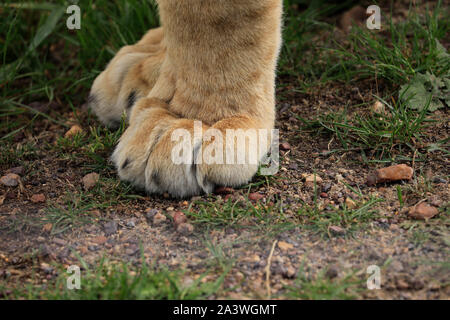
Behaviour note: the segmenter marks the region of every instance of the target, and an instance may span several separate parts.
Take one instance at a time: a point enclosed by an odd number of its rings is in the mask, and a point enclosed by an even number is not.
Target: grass
[[[271,201],[267,200],[267,203],[250,201],[245,195],[238,199],[219,200],[214,197],[210,197],[209,201],[196,201],[184,212],[199,229],[206,231],[212,229],[232,228],[241,229],[247,229],[257,231],[261,236],[268,237],[273,237],[286,231],[298,227],[297,223],[285,213],[286,207],[281,199],[277,198]]]
[[[389,103],[386,101],[382,100],[387,112],[371,112],[360,115],[356,114],[351,115],[346,109],[340,112],[331,112],[323,115],[319,115],[317,119],[309,120],[304,118],[300,118],[304,125],[302,130],[331,136],[340,148],[333,149],[327,154],[354,151],[361,153],[365,162],[377,162],[381,160],[389,161],[402,160],[413,160],[403,157],[409,152],[416,152],[424,134],[424,129],[434,121],[427,119],[428,105],[421,112],[416,112],[409,109],[407,103],[397,102]],[[366,156],[370,153],[370,157]]]
[[[124,263],[116,263],[103,258],[95,268],[89,267],[84,261],[80,260],[81,272],[80,271],[81,288],[70,290],[66,287],[69,275],[62,266],[55,266],[60,274],[55,279],[44,285],[29,284],[24,288],[20,286],[13,289],[9,286],[5,286],[0,283],[0,295],[7,299],[48,300],[190,300],[205,299],[220,292],[225,273],[216,277],[216,281],[202,281],[208,274],[204,274],[189,284],[183,284],[182,278],[189,275],[182,269],[171,271],[167,269],[157,269],[149,264],[143,263],[138,266],[134,266]]]
[[[125,129],[123,121],[121,126],[117,131],[112,131],[104,127],[98,126],[92,127],[91,125],[89,133],[81,133],[71,137],[59,137],[56,142],[56,147],[52,147],[60,154],[61,159],[68,161],[79,162],[83,162],[83,167],[87,173],[94,171],[100,173],[109,173],[113,170],[113,166],[109,161],[109,157],[118,141]]]
[[[326,52],[328,60],[334,63],[333,67],[319,59],[314,66],[321,70],[321,63],[327,71],[320,77],[319,82],[340,81],[346,83],[360,82],[365,79],[375,79],[378,88],[378,83],[383,83],[391,88],[384,91],[384,97],[373,97],[384,105],[385,112],[373,112],[371,105],[349,105],[342,111],[331,110],[312,119],[300,118],[304,125],[302,130],[324,133],[331,137],[337,146],[329,153],[355,151],[361,154],[364,162],[388,162],[413,159],[403,157],[407,153],[416,153],[418,160],[423,158],[419,148],[424,132],[430,124],[429,115],[430,99],[421,112],[411,110],[408,100],[398,95],[400,85],[407,84],[418,73],[424,74],[428,72],[436,76],[450,77],[450,55],[444,53],[439,42],[447,38],[450,31],[450,23],[443,17],[448,15],[449,9],[439,2],[435,9],[420,13],[411,6],[407,19],[403,22],[394,24],[390,16],[386,22],[382,32],[374,32],[363,27],[354,27],[345,43],[336,43],[330,47],[324,47],[320,55]],[[361,109],[365,111],[351,112],[347,109]],[[332,76],[326,72],[334,72]]]
[[[385,162],[413,160],[403,155],[407,153],[416,153],[418,160],[423,159],[424,155],[418,150],[426,129],[430,124],[428,108],[430,100],[423,110],[418,112],[410,109],[408,102],[398,96],[400,86],[408,83],[418,73],[424,74],[428,72],[436,76],[450,76],[450,55],[443,54],[440,42],[447,38],[450,31],[450,22],[442,18],[449,15],[449,10],[440,0],[435,9],[420,13],[412,4],[405,22],[394,23],[390,15],[383,24],[382,32],[370,30],[364,27],[355,27],[344,40],[338,34],[325,40],[315,37],[318,31],[331,35],[338,32],[331,25],[320,21],[323,15],[340,9],[349,4],[345,1],[339,5],[330,6],[324,11],[318,10],[321,6],[312,4],[301,14],[287,18],[284,35],[285,43],[280,64],[281,68],[280,75],[296,79],[298,84],[293,91],[308,93],[314,88],[341,82],[347,84],[356,83],[369,79],[375,80],[378,89],[379,84],[389,87],[373,99],[382,102],[387,112],[372,112],[370,104],[354,105],[349,104],[342,111],[330,110],[325,114],[320,114],[310,119],[300,118],[304,125],[302,131],[323,133],[330,137],[336,144],[329,153],[355,151],[362,155],[362,159],[365,163],[376,162]],[[360,112],[348,112],[356,109]]]
[[[338,46],[335,52],[342,58],[340,68],[346,71],[346,81],[358,81],[365,78],[376,79],[381,79],[395,85],[407,83],[417,73],[423,73],[427,71],[437,76],[450,74],[450,59],[441,59],[438,43],[447,37],[450,30],[450,24],[447,19],[442,18],[449,15],[449,9],[443,6],[440,0],[435,9],[419,14],[412,5],[405,21],[395,24],[390,16],[383,26],[383,32],[373,32],[366,28],[354,28],[350,35],[348,46]]]
[[[400,84],[406,83],[417,73],[424,73],[428,71],[437,76],[449,73],[450,63],[448,59],[442,60],[440,49],[438,43],[448,37],[450,26],[448,19],[444,19],[449,13],[449,8],[443,5],[441,0],[433,11],[419,12],[415,6],[411,4],[407,19],[403,22],[394,23],[390,13],[383,12],[383,16],[388,18],[382,24],[382,31],[370,30],[364,27],[354,27],[348,37],[342,37],[332,24],[324,22],[324,18],[332,14],[350,7],[356,1],[345,1],[324,6],[324,1],[285,1],[285,6],[290,14],[286,18],[284,33],[284,44],[280,64],[281,68],[280,75],[288,75],[297,79],[299,88],[294,89],[302,91],[322,83],[337,81],[348,83],[357,82],[363,79],[376,79],[380,81],[386,81],[396,87]],[[295,5],[304,4],[310,2],[304,12],[295,14]],[[319,30],[329,37],[316,37]]]
[[[0,227],[0,230],[6,230],[9,232],[14,232],[22,230],[26,228],[37,228],[41,229],[46,225],[51,226],[50,234],[55,235],[63,233],[67,231],[74,230],[85,225],[107,221],[107,210],[118,205],[125,205],[137,199],[143,199],[143,197],[134,193],[131,186],[113,178],[100,177],[98,184],[91,191],[78,190],[66,191],[61,201],[47,200],[47,206],[44,210],[44,214],[39,216],[18,213],[16,216],[11,217],[6,224]]]
[[[67,30],[65,9],[69,4],[65,1],[41,1],[37,3],[24,3],[8,0],[1,4],[0,39],[1,46],[0,55],[1,62],[0,73],[1,80],[0,93],[0,118],[0,139],[5,140],[13,137],[12,132],[18,132],[25,127],[32,127],[33,123],[44,116],[27,107],[32,102],[39,101],[64,105],[80,106],[84,101],[93,80],[120,47],[136,42],[149,28],[159,25],[155,4],[150,1],[106,1],[80,0],[78,4],[82,10],[82,28],[76,32]],[[54,118],[61,117],[57,113]],[[55,121],[61,120],[51,118]]]
[[[304,228],[325,236],[331,238],[335,236],[330,229],[332,227],[341,227],[345,236],[350,237],[354,236],[357,231],[361,231],[367,229],[371,223],[379,218],[378,212],[374,208],[376,204],[383,200],[373,198],[368,201],[360,203],[356,208],[349,208],[344,204],[338,208],[330,206],[328,208],[322,209],[317,207],[312,208],[308,206],[303,206],[299,211],[297,217]]]
[[[259,234],[271,237],[278,235],[286,231],[298,228],[310,231],[329,238],[337,236],[330,231],[330,227],[340,227],[344,229],[346,237],[352,237],[359,231],[366,230],[373,221],[377,220],[379,216],[375,208],[376,204],[384,200],[373,198],[365,201],[360,193],[360,199],[356,201],[356,208],[348,208],[345,203],[339,206],[320,207],[317,196],[313,205],[305,203],[292,215],[285,212],[290,208],[285,205],[281,199],[271,201],[267,200],[267,204],[260,202],[253,202],[244,197],[237,200],[230,199],[220,202],[213,198],[209,201],[195,201],[195,207],[191,206],[183,212],[197,225],[201,228],[212,229],[232,227],[237,228],[245,228],[258,231]]]
[[[321,271],[315,276],[306,276],[302,267],[298,274],[297,278],[294,285],[286,286],[285,288],[286,292],[284,295],[290,299],[313,300],[343,300],[356,299],[362,290],[363,281],[356,278],[355,277],[354,273],[349,273],[342,277],[334,279],[329,279],[326,275],[326,270]]]
[[[315,1],[295,0],[284,0],[284,7],[286,12],[283,36],[283,43],[282,52],[279,64],[280,69],[279,73],[281,77],[290,77],[298,80],[298,86],[295,90],[303,91],[315,85],[322,79],[327,79],[332,76],[328,72],[330,68],[335,62],[333,57],[324,53],[324,47],[318,44],[317,33],[320,31],[326,31],[331,32],[335,28],[330,24],[323,21],[323,18],[337,13],[343,10],[350,8],[356,1],[343,1],[336,3],[332,3],[322,0]],[[317,54],[321,57],[321,64],[317,64]]]

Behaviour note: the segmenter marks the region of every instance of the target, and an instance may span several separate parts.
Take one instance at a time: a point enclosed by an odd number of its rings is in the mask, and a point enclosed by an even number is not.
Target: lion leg
[[[99,118],[101,122],[108,126],[115,127],[119,125],[122,115],[126,112],[128,116],[132,106],[141,98],[147,96],[154,86],[160,74],[160,70],[164,60],[166,51],[164,44],[164,36],[162,28],[157,28],[149,31],[139,42],[134,45],[122,47],[106,68],[95,80],[92,87],[89,98],[89,106]]]

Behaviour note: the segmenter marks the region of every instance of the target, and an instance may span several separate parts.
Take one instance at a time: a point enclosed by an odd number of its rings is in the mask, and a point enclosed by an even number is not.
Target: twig
[[[266,268],[266,280],[267,296],[270,301],[271,298],[271,288],[270,284],[271,264],[272,259],[275,248],[278,241],[279,240],[275,240],[273,243],[270,253],[268,257]]]

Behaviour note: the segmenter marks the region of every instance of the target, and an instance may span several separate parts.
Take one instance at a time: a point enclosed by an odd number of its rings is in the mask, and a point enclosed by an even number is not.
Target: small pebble
[[[256,201],[260,200],[264,198],[264,195],[262,195],[258,193],[252,193],[250,194],[249,194],[248,198],[250,199],[248,200]]]
[[[435,207],[431,206],[424,202],[422,202],[409,209],[408,214],[411,217],[415,219],[422,220],[427,220],[432,218],[438,214],[439,210]]]
[[[158,210],[156,209],[150,209],[150,208],[146,210],[145,213],[147,219],[153,219],[153,218],[158,212]]]
[[[284,151],[288,151],[291,150],[291,147],[289,143],[288,142],[284,142],[280,144],[280,149]]]
[[[34,203],[44,203],[46,200],[46,198],[44,194],[36,194],[31,197],[31,201]]]
[[[129,228],[134,228],[136,227],[135,220],[133,219],[131,219],[127,221],[126,226]]]
[[[194,229],[193,225],[192,225],[188,223],[181,223],[177,228],[177,232],[185,236],[189,235],[193,233]]]
[[[82,181],[84,186],[85,190],[89,190],[93,188],[97,183],[99,180],[99,174],[95,173],[90,173],[83,177]]]
[[[69,138],[74,136],[83,132],[82,128],[80,126],[76,125],[73,125],[65,134],[65,138]]]
[[[10,173],[0,178],[0,183],[8,187],[15,187],[19,185],[20,177],[19,175],[12,173]]]
[[[106,235],[108,236],[116,233],[118,228],[117,223],[115,221],[111,221],[109,222],[104,224],[104,230]]]
[[[329,229],[330,232],[336,235],[344,235],[346,232],[346,230],[341,227],[337,226],[330,226]]]
[[[94,237],[96,238],[92,239],[92,243],[93,242],[100,245],[105,243],[107,240],[107,238],[103,236],[97,236],[99,237]]]
[[[159,225],[167,220],[167,217],[164,215],[160,213],[157,213],[153,218],[153,224],[155,225]]]
[[[187,218],[183,212],[178,211],[177,213],[176,211],[173,217],[174,223],[176,228],[180,225],[187,222]]]

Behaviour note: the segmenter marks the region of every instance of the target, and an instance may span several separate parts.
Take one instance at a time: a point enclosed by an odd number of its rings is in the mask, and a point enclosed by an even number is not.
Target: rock
[[[357,206],[356,204],[351,198],[347,197],[345,201],[345,203],[347,207],[347,208],[351,210],[356,208]]]
[[[214,193],[217,194],[221,195],[230,194],[234,193],[234,189],[233,188],[225,187],[220,187],[216,188]]]
[[[125,253],[130,256],[131,256],[137,253],[138,250],[135,248],[129,248],[125,250]]]
[[[422,202],[410,208],[408,212],[409,216],[415,219],[422,220],[427,220],[432,218],[438,214],[439,212],[437,208],[429,205],[424,202]]]
[[[447,184],[447,180],[444,179],[440,177],[435,177],[434,176],[433,183],[439,184],[443,183],[441,184]]]
[[[320,195],[321,198],[328,198],[328,194],[324,192],[323,191]]]
[[[176,228],[180,225],[187,222],[187,218],[183,212],[178,211],[174,214],[173,218],[175,227]]]
[[[93,242],[97,244],[101,245],[105,243],[106,243],[107,239],[105,236],[98,236],[94,238],[93,237],[92,242]]]
[[[322,192],[327,193],[331,190],[332,186],[332,184],[330,183],[326,183],[328,184],[323,185],[322,190]]]
[[[99,180],[99,174],[95,173],[91,173],[85,176],[84,176],[82,180],[85,190],[89,190],[93,188],[97,183]]]
[[[405,290],[409,289],[409,283],[402,279],[397,279],[396,284],[397,289],[401,290]]]
[[[159,225],[167,220],[167,217],[164,215],[160,213],[157,213],[153,218],[153,224],[155,225]]]
[[[358,25],[362,25],[366,20],[368,16],[365,8],[359,5],[358,5],[345,12],[341,17],[338,22],[339,27],[343,30],[343,31],[348,32],[354,24]]]
[[[20,167],[15,167],[8,170],[8,173],[11,173],[16,174],[20,176],[23,175],[24,171],[24,167],[22,166],[18,166]]]
[[[74,136],[83,132],[83,130],[80,126],[76,125],[73,125],[65,134],[65,138],[69,138]]]
[[[329,268],[328,268],[326,272],[326,276],[330,279],[333,279],[337,277],[339,273],[339,271],[337,267],[333,266]]]
[[[0,178],[0,183],[8,187],[15,187],[19,185],[20,181],[20,176],[16,174],[12,173],[10,173]]]
[[[386,113],[385,105],[381,102],[380,101],[376,101],[374,105],[372,107],[373,112],[375,113],[382,114]]]
[[[434,196],[430,198],[429,201],[431,205],[438,208],[442,206],[443,205],[443,201],[437,196]]]
[[[150,208],[145,211],[145,215],[147,219],[153,219],[153,218],[158,212],[158,210],[153,208]]]
[[[53,239],[53,243],[54,243],[60,246],[64,246],[68,243],[64,240],[59,238],[55,238]]]
[[[413,176],[414,170],[410,167],[404,164],[400,164],[402,165],[397,165],[385,168],[380,169],[369,175],[367,179],[367,185],[372,186],[379,183],[390,182],[404,180],[411,180]]]
[[[44,194],[36,194],[31,197],[31,201],[34,203],[44,203],[46,200],[46,198]]]
[[[391,263],[389,267],[393,272],[398,273],[403,271],[404,269],[404,267],[401,261],[396,260]]]
[[[312,174],[310,175],[306,175],[305,178],[305,185],[309,187],[314,187],[315,183],[317,185],[322,184],[323,180],[320,176]]]
[[[249,257],[249,261],[255,263],[259,263],[261,260],[260,256],[259,256],[256,254],[253,255]]]
[[[291,147],[289,143],[288,142],[284,142],[280,144],[280,149],[284,151],[288,151],[291,150]]]
[[[193,233],[194,229],[193,225],[192,225],[188,223],[181,223],[177,228],[177,232],[185,236],[189,235]]]
[[[135,228],[136,226],[135,220],[133,219],[131,219],[127,221],[126,226],[129,228]]]
[[[51,232],[53,227],[52,223],[47,223],[49,224],[45,224],[43,227],[42,231],[47,233]]]
[[[255,201],[262,200],[265,196],[258,193],[251,193],[252,194],[249,194],[248,198],[250,199],[248,200]]]
[[[346,230],[341,227],[337,226],[329,226],[328,230],[333,234],[336,235],[344,235],[346,234]]]
[[[292,249],[295,247],[291,244],[283,241],[279,241],[278,243],[278,247],[283,251],[287,251]]]
[[[296,277],[297,272],[295,268],[291,266],[287,267],[283,275],[284,277],[288,279],[292,279]]]
[[[104,230],[106,235],[109,236],[116,233],[118,228],[117,223],[115,221],[111,221],[109,222],[104,224]]]
[[[40,268],[44,273],[49,274],[53,273],[54,270],[55,269],[48,264],[46,263],[41,263]]]

